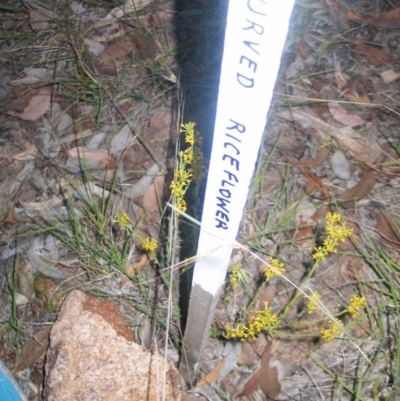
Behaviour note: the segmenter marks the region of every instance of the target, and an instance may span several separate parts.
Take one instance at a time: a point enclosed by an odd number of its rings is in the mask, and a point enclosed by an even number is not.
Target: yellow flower
[[[277,259],[271,258],[269,263],[270,265],[265,267],[264,269],[264,273],[265,277],[269,280],[274,277],[280,276],[285,271],[283,263],[278,261]]]
[[[326,230],[331,238],[333,238],[343,242],[347,237],[353,234],[353,229],[346,226],[346,224],[341,222],[341,216],[337,213],[328,213],[326,216],[327,225],[326,226]]]
[[[346,226],[344,222],[340,225],[331,225],[327,226],[327,231],[330,237],[336,238],[338,240],[344,242],[346,238],[347,237],[353,234],[353,229]]]
[[[324,248],[326,253],[337,253],[337,239],[335,238],[329,237],[323,241],[323,248]]]
[[[192,163],[193,159],[193,155],[194,155],[193,151],[193,147],[188,147],[183,153],[183,158],[185,163],[190,164]]]
[[[232,265],[230,268],[229,281],[232,287],[233,288],[237,288],[240,284],[244,284],[248,282],[249,278],[249,273],[244,269],[243,269],[241,264],[235,264],[237,265]]]
[[[323,243],[323,246],[315,247],[313,257],[316,261],[320,261],[324,260],[329,253],[337,253],[337,246],[339,241],[344,241],[349,236],[353,234],[353,229],[346,226],[346,224],[341,222],[341,216],[337,213],[328,213],[326,216],[327,225],[326,223],[326,229],[328,236]]]
[[[185,192],[186,192],[184,188],[182,186],[180,182],[178,182],[172,181],[170,185],[171,193],[178,197],[180,197],[184,196]]]
[[[330,341],[334,339],[334,336],[331,330],[329,329],[324,329],[326,330],[322,330],[320,333],[323,339],[327,341]]]
[[[314,291],[309,302],[307,306],[308,312],[310,314],[312,314],[314,311],[315,310],[319,308],[318,300],[320,299],[320,294],[316,291]]]
[[[328,253],[327,252],[325,248],[320,246],[315,248],[314,249],[313,259],[314,259],[317,261],[321,261],[325,259]]]
[[[195,142],[195,137],[194,132],[186,132],[185,137],[185,142],[193,146]]]
[[[340,223],[341,221],[341,215],[337,213],[327,213],[326,216],[325,215],[328,224]]]
[[[145,238],[142,243],[142,246],[145,251],[148,251],[153,252],[157,249],[158,245],[158,243],[156,239],[154,238]]]
[[[322,330],[320,333],[323,339],[327,341],[331,341],[332,340],[336,337],[342,332],[340,328],[335,322],[331,321],[331,327],[328,329]],[[341,326],[343,326],[343,322],[341,320],[337,319],[337,323]]]
[[[185,124],[181,124],[181,126],[180,133],[193,132],[194,132],[194,128],[196,125],[197,124],[193,122],[189,122]]]
[[[366,301],[364,297],[359,297],[359,296],[355,294],[350,300],[350,304],[347,308],[347,312],[351,314],[353,318],[357,317],[360,313],[360,309],[365,308],[366,306]]]
[[[187,204],[185,200],[181,198],[180,198],[176,200],[176,206],[179,211],[184,212],[182,213],[186,212],[187,208]]]
[[[189,168],[189,170],[180,169],[175,172],[175,177],[177,181],[178,182],[182,185],[181,186],[185,185],[185,186],[189,185],[192,179],[192,172]]]
[[[122,231],[126,229],[130,221],[129,215],[126,213],[121,213],[116,215],[114,220],[112,221],[118,223],[120,227],[120,231],[121,229]]]
[[[239,324],[235,327],[229,325],[225,326],[226,333],[225,336],[227,338],[236,338],[242,341],[246,340],[250,336],[254,338],[266,327],[270,330],[273,330],[278,320],[277,316],[272,313],[272,309],[268,308],[266,301],[265,305],[265,309],[261,311],[255,311],[255,314],[251,317],[249,322],[247,326],[243,324]]]

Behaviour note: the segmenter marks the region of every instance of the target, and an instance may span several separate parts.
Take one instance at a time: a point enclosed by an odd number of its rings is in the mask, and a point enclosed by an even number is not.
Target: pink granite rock
[[[53,327],[50,336],[50,346],[46,354],[44,401],[109,401],[113,400],[124,401],[137,401],[182,400],[181,383],[180,375],[172,363],[167,362],[166,374],[164,375],[164,357],[150,352],[129,340],[131,333],[112,301],[104,301],[77,291],[72,291],[64,302],[57,321]],[[162,398],[164,376],[166,380],[165,391],[165,398]]]

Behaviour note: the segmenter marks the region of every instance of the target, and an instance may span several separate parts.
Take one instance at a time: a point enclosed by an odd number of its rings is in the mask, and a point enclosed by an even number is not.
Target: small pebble
[[[84,42],[88,47],[89,52],[97,56],[103,52],[105,48],[105,46],[99,42],[96,41],[91,39],[86,38],[85,37]]]
[[[71,116],[69,114],[65,113],[66,114],[63,114],[58,124],[57,125],[57,132],[60,133],[64,131],[73,126],[73,120]]]
[[[335,175],[339,178],[345,180],[349,180],[351,176],[350,171],[350,165],[348,161],[342,151],[338,150],[334,154],[331,159],[331,163],[332,169]]]

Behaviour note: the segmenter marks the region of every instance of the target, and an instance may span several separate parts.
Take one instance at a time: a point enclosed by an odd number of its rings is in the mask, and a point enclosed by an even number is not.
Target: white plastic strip
[[[192,286],[199,285],[206,291],[215,295],[224,282],[233,247],[229,243],[236,238],[254,169],[279,68],[294,0],[231,0],[228,9],[227,21],[216,117],[211,158],[201,224],[205,227],[214,228],[218,235],[213,235],[201,229]]]

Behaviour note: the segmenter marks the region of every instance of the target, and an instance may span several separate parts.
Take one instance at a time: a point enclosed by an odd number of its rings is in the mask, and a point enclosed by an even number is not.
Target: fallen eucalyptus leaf
[[[28,341],[23,347],[21,351],[17,367],[15,373],[17,373],[29,367],[39,359],[47,350],[50,341],[49,337],[52,326],[49,326],[42,329],[38,332],[33,335],[31,340]]]
[[[65,279],[69,277],[62,272],[59,268],[41,259],[36,253],[34,247],[31,247],[27,252],[28,259],[31,263],[32,267],[37,271],[49,277],[59,279]]]
[[[6,114],[23,119],[23,120],[32,121],[36,120],[45,114],[49,107],[50,106],[51,98],[50,92],[46,89],[43,89],[34,95],[29,93],[11,102],[6,113]]]

